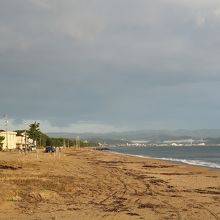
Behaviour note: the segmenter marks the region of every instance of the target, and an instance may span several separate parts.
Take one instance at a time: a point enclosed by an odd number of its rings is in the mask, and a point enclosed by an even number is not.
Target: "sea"
[[[148,146],[146,147],[110,147],[109,149],[111,152],[128,155],[145,158],[152,158],[169,161],[173,161],[175,162],[188,164],[213,168],[220,169],[220,146],[193,146],[185,147],[187,146],[179,147],[162,147]]]

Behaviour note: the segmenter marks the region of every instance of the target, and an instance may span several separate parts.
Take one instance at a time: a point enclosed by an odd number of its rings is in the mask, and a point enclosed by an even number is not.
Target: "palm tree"
[[[41,134],[40,130],[39,125],[40,127],[40,123],[37,123],[35,120],[35,122],[29,125],[29,131],[28,129],[27,133],[30,139],[31,138],[34,142],[36,145],[38,140],[39,142],[40,137],[40,132]]]

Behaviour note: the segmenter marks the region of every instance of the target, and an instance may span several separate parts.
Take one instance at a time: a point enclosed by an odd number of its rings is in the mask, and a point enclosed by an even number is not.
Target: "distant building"
[[[25,140],[25,136],[23,135],[17,135],[16,138],[16,144],[17,148],[21,148],[25,147],[25,144],[27,140]]]
[[[26,134],[26,137],[24,132],[23,134],[19,135],[16,136],[16,147],[22,149],[20,148],[24,148],[26,147],[34,144],[34,141],[27,136]]]
[[[2,142],[2,149],[4,150],[8,150],[6,149],[11,150],[16,149],[16,134],[18,133],[9,131],[8,132],[2,131],[0,133],[0,137],[1,136],[5,138]]]
[[[175,146],[173,147],[178,146],[183,146],[183,144],[172,143],[171,146]]]
[[[33,140],[24,135],[17,135],[17,133],[15,132],[7,131],[9,132],[4,131],[0,131],[0,136],[4,137],[4,140],[2,142],[2,150],[13,150],[17,148],[23,148],[30,145],[31,144],[33,144]]]

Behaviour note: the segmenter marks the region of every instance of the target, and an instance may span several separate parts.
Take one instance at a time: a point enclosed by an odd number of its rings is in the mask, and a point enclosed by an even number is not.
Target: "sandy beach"
[[[124,156],[88,149],[76,150],[72,149],[68,149],[56,154],[48,154],[41,152],[37,155],[36,153],[30,153],[26,155],[14,152],[0,153],[0,220],[22,220],[26,219],[34,220],[47,219],[56,220],[60,219],[69,220],[92,219],[96,220],[107,219],[120,219],[124,220],[135,219],[188,219],[202,219],[207,220],[216,219],[220,219],[220,171],[211,169],[149,159],[139,158]]]

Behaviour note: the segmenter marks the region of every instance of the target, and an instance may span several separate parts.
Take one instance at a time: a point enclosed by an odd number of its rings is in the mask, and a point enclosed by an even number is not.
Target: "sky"
[[[22,128],[35,120],[41,123],[42,129],[48,132],[105,132],[148,129],[181,129],[220,128],[220,61],[220,0],[184,0],[180,1],[172,0],[89,0],[0,0],[0,127],[4,128],[3,114],[8,114],[10,129]]]

